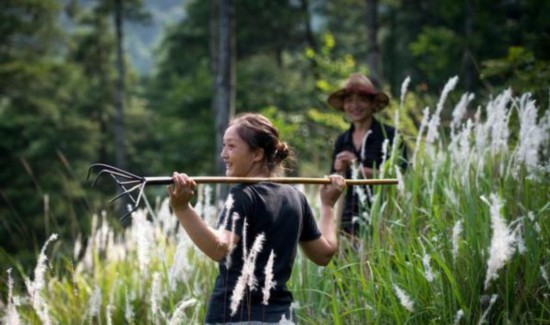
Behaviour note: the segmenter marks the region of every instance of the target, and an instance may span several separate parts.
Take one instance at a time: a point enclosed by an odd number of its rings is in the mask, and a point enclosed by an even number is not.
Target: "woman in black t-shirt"
[[[256,184],[240,184],[232,187],[216,229],[209,227],[191,206],[189,202],[194,194],[195,182],[185,174],[173,173],[174,186],[168,188],[171,205],[182,226],[196,245],[208,256],[219,263],[219,272],[209,301],[205,323],[210,324],[253,322],[259,324],[279,323],[282,319],[290,320],[292,296],[285,284],[290,276],[299,243],[307,258],[320,265],[327,265],[338,248],[336,222],[333,211],[334,205],[344,189],[345,182],[342,176],[331,176],[332,184],[321,186],[321,216],[317,224],[305,196],[292,186],[265,182]],[[267,118],[259,114],[244,114],[231,121],[224,135],[224,144],[221,155],[226,165],[226,175],[234,177],[272,177],[281,169],[283,161],[289,156],[289,149],[286,143],[279,141],[278,131]]]

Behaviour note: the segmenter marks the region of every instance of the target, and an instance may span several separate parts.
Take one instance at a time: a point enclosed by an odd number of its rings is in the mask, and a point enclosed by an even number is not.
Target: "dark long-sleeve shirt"
[[[349,151],[354,153],[358,162],[364,167],[378,169],[384,160],[383,145],[386,138],[389,142],[387,149],[387,155],[391,154],[391,146],[393,143],[395,132],[394,128],[379,122],[373,118],[369,133],[359,150],[353,145],[353,137],[354,127],[353,123],[348,130],[338,136],[335,142],[332,158],[331,173],[335,173],[334,162],[337,154],[343,151]],[[342,217],[342,230],[349,234],[357,234],[358,229],[357,224],[353,223],[353,218],[359,216],[361,204],[370,204],[369,198],[366,202],[359,202],[359,198],[354,187],[350,187],[346,193],[345,198],[345,205]],[[402,162],[400,165],[403,169],[406,168],[406,151],[403,145],[403,152],[401,156]],[[346,171],[345,178],[351,178],[351,168]],[[362,190],[371,191],[366,186]]]

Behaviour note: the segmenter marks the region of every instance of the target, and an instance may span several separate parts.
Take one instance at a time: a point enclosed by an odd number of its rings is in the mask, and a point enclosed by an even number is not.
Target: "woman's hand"
[[[328,177],[331,179],[331,184],[324,185],[321,187],[320,194],[322,204],[324,205],[333,207],[340,196],[346,187],[346,183],[344,178],[340,175],[333,174]]]
[[[195,181],[190,178],[186,174],[174,172],[172,178],[173,182],[173,186],[167,186],[167,191],[170,198],[170,203],[173,210],[184,209],[188,207],[190,201],[194,195],[194,191],[196,187]]]
[[[336,172],[340,173],[344,173],[351,165],[354,160],[356,160],[356,157],[354,153],[346,150],[341,152],[336,155],[334,163],[334,168]]]

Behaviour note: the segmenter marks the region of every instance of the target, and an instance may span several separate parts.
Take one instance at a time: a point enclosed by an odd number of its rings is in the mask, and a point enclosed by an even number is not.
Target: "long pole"
[[[330,184],[331,180],[327,177],[323,178],[293,177],[228,177],[206,176],[199,176],[197,177],[190,177],[197,183],[207,184],[222,183],[226,184],[247,183],[252,183],[267,182],[287,184]],[[390,185],[399,183],[397,179],[346,179],[346,185]],[[165,185],[172,184],[172,177],[143,177],[147,185]]]

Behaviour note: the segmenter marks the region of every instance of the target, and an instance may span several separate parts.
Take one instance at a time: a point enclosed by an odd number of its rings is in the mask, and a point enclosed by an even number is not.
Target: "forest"
[[[367,75],[391,97],[390,105],[376,117],[397,128],[411,158],[411,168],[402,176],[390,160],[380,176],[400,178],[400,186],[376,189],[374,204],[366,210],[368,229],[359,256],[341,255],[337,263],[320,271],[300,259],[292,286],[296,292],[298,324],[378,323],[549,323],[550,315],[550,184],[550,19],[550,2],[541,0],[439,0],[261,0],[161,1],[148,3],[141,0],[3,0],[0,8],[0,318],[25,323],[196,323],[203,319],[206,296],[214,278],[215,266],[204,261],[182,236],[166,204],[166,187],[146,187],[146,204],[128,220],[120,221],[121,204],[108,203],[117,193],[113,182],[100,182],[92,187],[87,175],[91,163],[106,163],[143,176],[169,176],[174,170],[197,176],[225,174],[220,158],[221,137],[229,119],[242,112],[259,112],[270,118],[297,155],[290,176],[321,177],[329,172],[334,141],[349,126],[342,113],[328,106],[326,99],[354,71]],[[127,40],[151,25],[160,26],[149,48],[151,67],[145,71],[137,66]],[[207,216],[224,203],[224,187],[204,187],[195,202]],[[502,276],[486,274],[500,224],[507,250],[492,271]],[[155,13],[173,10],[175,5],[182,15],[163,25]],[[462,244],[447,242],[451,236],[463,236]],[[414,307],[405,300],[415,290]],[[189,261],[187,265],[177,265],[176,257]],[[304,188],[315,201],[315,189]],[[120,280],[109,279],[112,273],[120,274]],[[62,305],[59,297],[67,297],[68,305]],[[141,249],[150,250],[145,261]],[[148,236],[146,249],[139,245]]]

